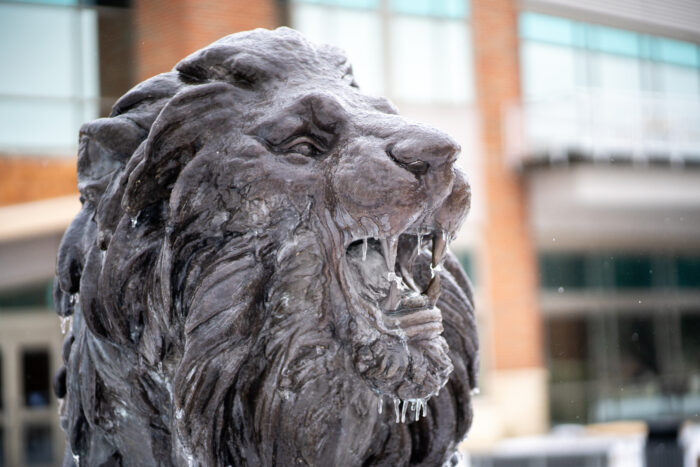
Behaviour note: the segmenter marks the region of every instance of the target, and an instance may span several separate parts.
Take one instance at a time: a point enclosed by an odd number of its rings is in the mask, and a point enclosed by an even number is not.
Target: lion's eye
[[[284,151],[288,153],[295,153],[310,157],[318,156],[324,152],[314,140],[307,136],[301,136],[295,138],[284,146]]]

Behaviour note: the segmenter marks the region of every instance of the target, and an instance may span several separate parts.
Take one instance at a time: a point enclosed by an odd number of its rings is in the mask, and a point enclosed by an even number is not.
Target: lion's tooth
[[[428,296],[430,305],[434,306],[439,296],[441,288],[440,285],[440,276],[436,275],[431,281],[425,293]]]
[[[388,295],[384,301],[383,306],[384,311],[393,311],[397,308],[401,298],[401,296],[398,283],[395,281],[391,282],[390,290]]]
[[[387,268],[390,272],[395,270],[395,265],[397,253],[398,243],[399,236],[387,236],[389,237],[379,239],[381,245],[383,256],[384,256]]]
[[[441,263],[444,258],[446,250],[447,242],[447,231],[437,231],[433,237],[432,265],[435,270]]]
[[[420,292],[420,290],[416,284],[412,276],[409,271],[407,271],[403,264],[400,264],[400,272],[403,278],[404,283],[410,287],[413,291]]]

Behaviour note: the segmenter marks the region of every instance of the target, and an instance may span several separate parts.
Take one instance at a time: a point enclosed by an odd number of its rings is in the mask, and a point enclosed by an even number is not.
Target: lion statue
[[[361,94],[345,55],[335,47],[314,45],[293,29],[282,28],[232,34],[182,60],[173,70],[140,83],[116,102],[110,116],[84,125],[80,133],[78,168],[82,208],[66,232],[58,252],[55,298],[58,314],[70,324],[63,350],[64,363],[54,381],[67,442],[63,465],[332,466],[435,466],[454,463],[456,448],[471,426],[471,391],[476,387],[477,343],[470,282],[447,247],[467,214],[471,189],[454,164],[460,148],[454,140],[437,130],[404,120],[386,99]]]

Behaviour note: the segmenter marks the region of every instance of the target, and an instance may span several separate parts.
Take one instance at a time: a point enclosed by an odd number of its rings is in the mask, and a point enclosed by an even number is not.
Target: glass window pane
[[[84,120],[80,101],[67,98],[26,98],[2,96],[0,100],[0,148],[12,150],[29,150],[33,149],[49,152],[73,152],[73,148],[77,147],[78,131]],[[97,111],[93,113],[97,118]]]
[[[573,316],[569,317],[552,318],[547,321],[548,339],[548,353],[551,364],[551,379],[555,382],[585,381],[589,378],[588,371],[588,347],[588,329],[586,320],[582,317]]]
[[[700,70],[693,68],[684,67],[666,64],[657,64],[656,69],[660,78],[661,91],[668,95],[677,95],[685,97],[696,97],[700,96]]]
[[[373,94],[383,94],[383,57],[381,43],[381,22],[378,13],[370,11],[329,8],[314,5],[298,4],[292,9],[292,25],[314,42],[335,45],[345,50],[353,66],[353,71],[357,82],[364,91]]]
[[[696,288],[700,287],[700,257],[681,257],[676,259],[676,265],[677,283],[679,287],[686,288]]]
[[[27,465],[48,464],[53,462],[53,454],[51,434],[51,428],[47,425],[30,425],[25,427],[24,434],[24,457]]]
[[[0,291],[0,310],[4,308],[53,308],[52,289],[52,283],[41,282],[43,283],[31,284],[24,286]]]
[[[370,8],[375,9],[379,7],[380,0],[292,0],[296,3],[317,4],[343,7],[360,8]]]
[[[577,84],[576,50],[572,48],[532,42],[525,42],[521,49],[523,93],[526,98],[536,98],[571,96],[575,92]]]
[[[653,39],[652,48],[653,58],[672,64],[693,67],[700,67],[700,54],[698,50],[698,46],[693,43],[658,37]]]
[[[628,31],[620,29],[597,26],[588,26],[589,36],[589,47],[593,50],[614,54],[625,55],[635,57],[640,57],[640,39],[638,34]]]
[[[567,19],[551,16],[527,12],[520,15],[519,22],[519,33],[522,38],[547,42],[564,45],[574,45],[575,23]]]
[[[619,91],[627,91],[638,92],[641,88],[642,81],[641,74],[641,62],[638,60],[614,55],[604,54],[594,54],[591,58],[592,64],[593,84],[601,88],[605,91],[611,91],[615,94],[619,95]],[[615,104],[619,106],[619,98]]]
[[[398,99],[410,102],[432,102],[461,103],[472,98],[471,52],[467,26],[461,22],[439,20],[410,16],[400,16],[392,19],[390,32],[391,44],[392,90]]]
[[[686,373],[700,373],[700,309],[693,312],[686,312],[681,317],[681,338],[684,363]]]
[[[41,407],[48,406],[50,401],[50,375],[49,354],[47,350],[32,350],[22,352],[23,383],[24,404],[28,407]]]
[[[4,467],[6,465],[5,461],[5,457],[4,436],[4,431],[2,427],[0,427],[0,467]]]
[[[620,351],[620,374],[618,375],[622,382],[637,382],[653,380],[659,377],[660,372],[657,357],[657,351],[653,323],[650,317],[634,316],[632,312],[620,316],[618,322],[618,339]]]
[[[396,12],[403,13],[427,16],[432,16],[452,18],[464,18],[467,16],[468,6],[467,1],[463,0],[391,0],[391,9]]]
[[[13,3],[0,3],[0,15],[3,19],[3,26],[0,30],[0,62],[4,64],[3,78],[0,82],[0,150],[49,152],[59,154],[74,151],[77,146],[77,135],[80,125],[86,120],[98,116],[99,76],[98,63],[97,15],[95,10],[19,4]]]
[[[652,284],[652,262],[650,257],[640,256],[636,257],[630,256],[617,256],[614,260],[615,285],[620,288],[630,288],[634,287],[649,288]]]
[[[565,289],[572,288],[581,288],[585,286],[585,261],[583,255],[577,254],[571,254],[557,253],[555,254],[544,254],[540,255],[540,270],[541,286],[546,289],[553,289],[558,290],[561,286]]]

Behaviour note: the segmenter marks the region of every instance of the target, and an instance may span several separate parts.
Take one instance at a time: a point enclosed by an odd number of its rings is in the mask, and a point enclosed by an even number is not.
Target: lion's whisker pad
[[[67,442],[64,465],[344,465],[438,465],[451,462],[472,421],[471,393],[476,387],[478,351],[471,286],[457,259],[447,250],[469,210],[470,190],[464,175],[454,164],[461,148],[451,137],[433,128],[404,120],[388,100],[361,93],[342,50],[309,42],[298,32],[282,27],[274,31],[258,30],[230,35],[180,61],[173,70],[144,81],[119,99],[108,116],[81,127],[77,179],[83,207],[66,232],[58,253],[54,299],[66,333],[62,365],[54,381]]]

